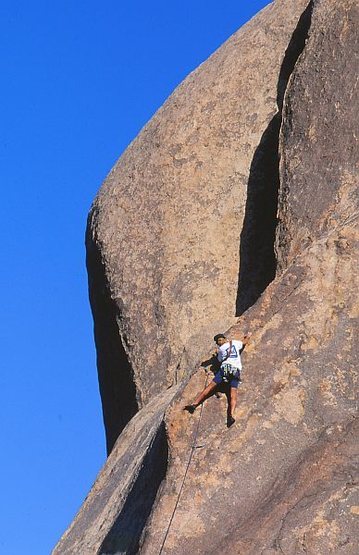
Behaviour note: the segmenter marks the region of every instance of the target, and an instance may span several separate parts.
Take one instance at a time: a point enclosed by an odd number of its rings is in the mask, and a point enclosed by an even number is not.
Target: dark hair
[[[217,341],[221,338],[226,339],[225,335],[223,334],[219,334],[215,335],[213,339],[215,340],[213,341],[217,343]]]

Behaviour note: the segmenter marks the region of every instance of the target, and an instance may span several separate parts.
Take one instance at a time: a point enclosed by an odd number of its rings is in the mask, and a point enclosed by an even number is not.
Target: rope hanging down
[[[200,411],[200,415],[198,421],[193,443],[191,447],[190,455],[187,463],[184,475],[178,495],[167,529],[162,543],[160,548],[159,555],[161,555],[166,541],[178,506],[180,500],[189,468],[192,460],[193,454],[197,446],[196,444],[203,410],[203,402]],[[207,385],[208,375],[207,373],[205,383],[205,388]]]

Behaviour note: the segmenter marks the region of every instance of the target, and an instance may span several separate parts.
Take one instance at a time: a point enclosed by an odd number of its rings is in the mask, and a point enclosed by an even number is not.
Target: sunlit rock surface
[[[91,303],[94,315],[99,377],[109,451],[124,425],[157,392],[181,381],[192,368],[218,329],[224,329],[235,322],[235,315],[251,304],[274,276],[275,262],[273,249],[278,178],[278,137],[280,121],[279,109],[292,67],[303,46],[309,17],[300,22],[298,35],[293,34],[308,1],[281,0],[268,7],[234,35],[214,54],[181,84],[120,158],[100,190],[90,213],[87,234],[87,254]],[[242,262],[240,292],[238,286],[240,250]],[[259,229],[253,232],[252,220],[258,223]]]
[[[274,555],[323,554],[357,555],[359,510],[357,445],[358,289],[358,256],[357,135],[358,5],[352,0],[318,0],[311,3],[275,2],[249,23],[200,68],[176,92],[127,151],[97,199],[90,230],[102,250],[102,263],[107,272],[104,294],[113,293],[117,329],[124,333],[123,322],[127,322],[125,348],[131,358],[126,385],[134,383],[135,399],[141,399],[142,409],[125,428],[77,517],[56,548],[55,554],[209,554]],[[129,204],[123,221],[116,216],[119,183],[126,183],[126,169],[137,153],[144,181],[151,165],[163,177],[164,154],[156,158],[149,145],[158,135],[172,143],[187,144],[181,134],[195,119],[203,95],[218,94],[210,90],[207,79],[229,63],[232,55],[234,67],[242,67],[242,76],[236,83],[239,104],[215,103],[213,119],[222,122],[226,134],[241,117],[239,129],[205,165],[201,179],[211,184],[205,191],[213,205],[203,207],[209,222],[202,221],[199,208],[188,202],[185,213],[176,204],[182,185],[184,199],[196,182],[194,168],[184,177],[185,162],[170,170],[174,181],[166,228],[181,242],[192,224],[195,241],[203,241],[204,255],[221,269],[215,281],[202,269],[196,287],[207,287],[203,299],[210,304],[211,291],[214,301],[203,320],[188,317],[187,338],[196,329],[195,352],[184,350],[190,362],[206,358],[211,333],[233,315],[232,304],[236,304],[241,319],[229,328],[232,337],[251,331],[252,341],[243,354],[244,369],[235,424],[230,430],[225,427],[226,399],[213,397],[191,416],[182,409],[209,380],[202,368],[187,379],[181,364],[177,369],[177,384],[155,397],[155,393],[176,381],[173,367],[160,352],[157,376],[136,365],[147,354],[134,350],[139,333],[135,315],[141,301],[142,283],[150,284],[152,261],[142,275],[124,273],[118,282],[114,270],[122,268],[121,247],[126,240],[121,227],[134,218]],[[167,335],[168,361],[186,342],[175,338],[176,310],[178,318],[178,338],[186,337],[184,312],[200,300],[171,294],[169,269],[160,274],[165,288],[152,290],[152,301],[143,284],[145,312],[141,320],[148,331],[142,336],[141,348],[151,350],[154,330]],[[217,147],[217,132],[209,126],[199,132],[192,148],[196,159],[204,149],[205,131],[212,154]],[[167,244],[162,253],[173,256],[172,276],[185,274],[181,257],[160,232],[157,244]],[[278,195],[278,215],[266,212],[267,184]],[[160,291],[165,300],[162,320],[155,327],[153,312]],[[246,154],[240,145],[244,119],[259,113],[243,132],[250,145]],[[238,162],[241,174],[224,195],[224,184]],[[223,72],[217,84],[230,90],[238,76],[228,73],[226,81]],[[214,313],[220,282],[224,295],[223,316]],[[223,199],[236,199],[236,225],[231,224],[229,205]],[[215,227],[222,220],[226,242],[208,230]],[[199,250],[186,249],[187,263],[198,262]],[[248,88],[253,80],[252,104],[244,89],[243,73]],[[132,260],[134,268],[142,255],[145,268],[145,257],[141,247]],[[157,187],[163,214],[162,195],[169,183]],[[271,281],[273,247],[278,263]],[[155,253],[155,245],[148,233],[148,253]],[[108,414],[114,419],[113,399],[109,399]],[[266,242],[266,234],[272,217],[271,241]],[[151,222],[149,208],[143,207],[145,221]],[[230,263],[226,249],[231,248],[236,255]],[[157,231],[158,218],[153,210],[153,229]],[[191,210],[198,211],[197,229]],[[141,188],[142,178],[134,181],[133,187]],[[101,298],[100,291],[92,291],[93,299]],[[113,219],[109,216],[113,196]],[[192,118],[186,116],[192,105]],[[121,299],[121,314],[116,311]]]
[[[197,445],[162,553],[180,554],[191,553],[292,554],[356,553],[358,544],[357,431],[358,305],[358,264],[357,115],[358,99],[356,90],[358,50],[357,43],[358,6],[355,2],[327,0],[315,3],[308,41],[291,77],[285,96],[284,117],[280,138],[281,163],[277,241],[277,251],[281,266],[278,276],[255,305],[244,314],[239,324],[231,329],[232,336],[247,330],[253,331],[253,340],[245,355],[245,382],[241,392],[237,426],[225,431],[225,400],[210,399],[204,407],[196,440]],[[160,500],[152,515],[142,553],[154,553],[164,539],[163,522],[169,522],[180,490],[199,416],[190,417],[181,409],[205,383],[204,375],[199,372],[191,379],[179,401],[166,416],[171,458]]]

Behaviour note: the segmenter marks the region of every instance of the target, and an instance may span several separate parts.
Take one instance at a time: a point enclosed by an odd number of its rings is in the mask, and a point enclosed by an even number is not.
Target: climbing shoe
[[[186,410],[191,414],[193,414],[197,407],[197,405],[191,404],[186,406],[185,405],[184,410]]]
[[[227,419],[227,428],[230,428],[235,422],[235,418],[232,416],[228,416]]]

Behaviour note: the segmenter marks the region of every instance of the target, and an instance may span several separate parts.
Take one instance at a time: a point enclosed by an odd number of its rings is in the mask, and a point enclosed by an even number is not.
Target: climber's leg
[[[216,384],[213,380],[202,392],[198,394],[193,403],[193,405],[197,406],[203,402],[205,400],[213,393],[217,386],[217,382]]]
[[[203,390],[203,391],[199,393],[195,399],[192,404],[186,406],[184,410],[188,410],[191,413],[193,413],[195,409],[209,397],[214,393],[214,391],[217,387],[217,383],[213,381]]]

